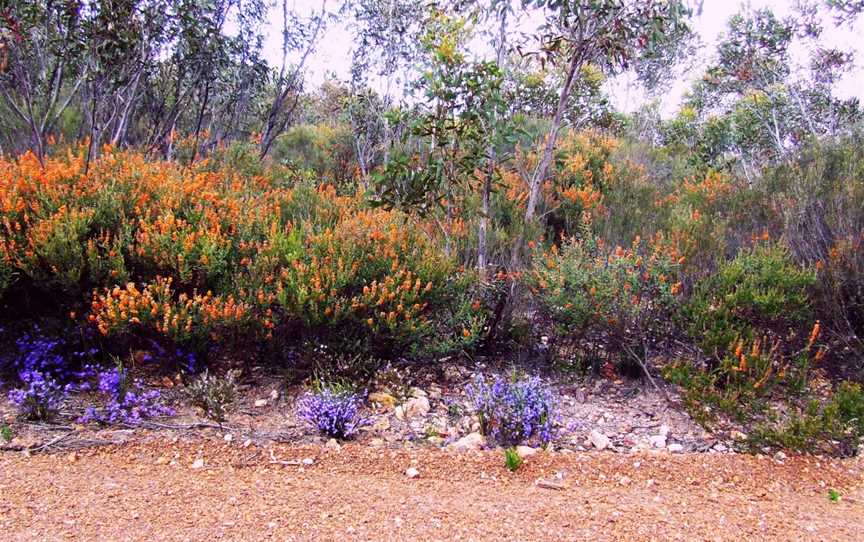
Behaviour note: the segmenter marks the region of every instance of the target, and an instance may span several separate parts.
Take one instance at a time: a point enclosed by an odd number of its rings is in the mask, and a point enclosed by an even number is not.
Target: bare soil
[[[30,456],[9,452],[0,454],[0,540],[502,540],[860,540],[864,513],[864,459],[837,460],[803,456],[779,460],[764,456],[651,452],[634,454],[537,452],[514,474],[505,469],[501,450],[458,453],[428,447],[391,449],[352,444],[342,446],[258,444],[197,436],[183,439],[155,437],[117,446],[83,448],[78,451]],[[413,465],[420,476],[411,479],[404,472]],[[841,496],[835,503],[828,497],[831,488]]]

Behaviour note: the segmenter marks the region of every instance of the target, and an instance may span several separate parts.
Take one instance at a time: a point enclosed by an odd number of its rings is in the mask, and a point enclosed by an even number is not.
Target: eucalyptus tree
[[[475,20],[433,9],[424,23],[426,30],[421,40],[425,52],[422,75],[411,85],[413,94],[423,96],[412,110],[398,110],[388,114],[390,125],[407,125],[398,143],[391,148],[389,158],[375,175],[375,203],[383,206],[405,208],[437,219],[436,210],[443,208],[444,223],[439,222],[447,252],[451,250],[450,226],[454,217],[456,200],[474,191],[478,172],[485,172],[481,189],[481,220],[488,218],[488,199],[498,157],[494,148],[508,132],[499,128],[507,121],[505,100],[501,91],[503,74],[496,62],[472,59],[467,47]],[[485,237],[481,236],[478,257],[485,267]]]
[[[701,133],[703,142],[710,140],[719,145],[709,153],[716,160],[728,152],[739,159],[744,172],[751,181],[762,166],[788,160],[794,150],[809,139],[838,133],[861,117],[861,109],[856,99],[840,99],[834,96],[834,87],[854,63],[852,52],[825,47],[820,39],[823,31],[816,5],[803,5],[799,13],[780,18],[769,9],[744,10],[729,19],[726,31],[718,45],[715,57],[702,78],[695,83],[682,110],[696,130]],[[723,126],[729,131],[720,139],[716,128]],[[806,62],[799,62],[801,49],[806,51]]]
[[[77,95],[84,82],[83,65],[86,48],[85,21],[81,2],[52,2],[45,0],[22,2],[14,0],[1,0],[0,5],[0,95],[7,111],[2,120],[6,150],[14,152],[31,149],[40,160],[44,157],[49,135],[54,131],[62,117]]]
[[[405,133],[406,124],[392,124],[398,119],[405,119],[398,115],[387,114],[400,104],[408,82],[412,80],[415,61],[424,55],[421,39],[427,14],[425,3],[413,0],[343,0],[339,14],[347,20],[355,38],[351,59],[350,86],[353,97],[347,105],[347,111],[354,135],[357,158],[361,168],[363,182],[367,185],[373,157],[380,152],[383,163],[389,162],[391,148],[397,146]]]
[[[288,8],[288,0],[281,0],[282,40],[281,61],[277,72],[273,72],[271,84],[271,95],[264,118],[260,146],[260,156],[266,156],[278,136],[282,134],[289,125],[296,110],[301,96],[306,63],[317,46],[329,14],[327,8],[327,0],[322,0],[320,8],[308,17],[303,17]],[[299,59],[292,63],[289,57],[293,54],[299,54]]]
[[[545,61],[561,66],[564,75],[548,131],[542,144],[539,161],[527,180],[529,193],[524,218],[526,224],[534,223],[542,185],[552,162],[557,138],[562,128],[573,91],[584,67],[588,65],[596,66],[602,73],[611,75],[650,62],[655,70],[676,57],[673,51],[685,45],[690,34],[687,22],[690,12],[685,2],[677,0],[529,0],[524,3],[545,13],[545,23],[539,37],[540,47],[537,52]],[[511,267],[520,267],[521,237],[512,251]]]

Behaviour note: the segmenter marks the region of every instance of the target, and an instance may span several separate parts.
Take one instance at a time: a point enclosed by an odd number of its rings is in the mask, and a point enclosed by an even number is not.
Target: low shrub
[[[860,384],[846,381],[842,383],[824,403],[814,399],[807,402],[803,408],[790,408],[788,418],[781,422],[760,425],[750,439],[754,447],[768,445],[803,452],[827,451],[847,455],[855,455],[860,440],[864,435],[864,393]]]
[[[504,446],[537,443],[545,445],[554,438],[556,415],[555,396],[551,390],[543,384],[538,377],[524,378],[514,377],[510,379],[500,376],[490,383],[483,376],[478,376],[473,383],[467,386],[466,391],[475,412],[479,418],[482,432]]]
[[[823,359],[826,349],[817,344],[821,327],[818,321],[813,327],[806,345],[796,352],[788,352],[789,348],[781,339],[765,335],[752,339],[740,338],[730,344],[719,361],[710,361],[702,365],[695,364],[691,361],[680,361],[664,366],[663,376],[671,382],[682,387],[685,404],[693,416],[705,424],[713,419],[716,410],[735,416],[741,422],[749,421],[754,415],[763,411],[768,400],[774,398],[788,398],[806,390],[809,383],[811,369]]]
[[[681,285],[676,281],[677,263],[660,251],[652,250],[637,239],[629,249],[618,247],[608,249],[585,228],[581,239],[567,239],[559,251],[554,245],[550,252],[536,256],[533,270],[528,277],[529,285],[542,310],[550,316],[560,336],[575,340],[587,347],[600,345],[605,353],[630,358],[646,359],[648,347],[669,336],[672,330],[672,316]]]
[[[359,429],[370,422],[359,413],[362,400],[359,395],[341,387],[322,385],[319,390],[311,392],[301,399],[298,412],[300,417],[319,432],[333,438],[348,439],[354,436]]]
[[[769,333],[773,336],[784,338],[801,331],[802,325],[812,320],[809,292],[815,281],[813,272],[803,269],[794,263],[786,249],[776,244],[761,245],[742,251],[732,260],[721,264],[717,271],[696,284],[694,293],[685,313],[689,321],[689,334],[706,353],[720,359],[732,343],[741,339],[752,341],[760,334]]]
[[[234,402],[237,392],[237,379],[239,371],[230,370],[222,377],[211,374],[206,370],[186,387],[186,393],[191,403],[202,410],[206,416],[220,423],[225,421],[229,407]]]

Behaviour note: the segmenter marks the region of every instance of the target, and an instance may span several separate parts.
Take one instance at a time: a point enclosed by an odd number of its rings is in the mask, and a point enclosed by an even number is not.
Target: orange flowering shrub
[[[172,279],[158,277],[155,281],[139,288],[131,282],[122,287],[116,286],[110,290],[106,288],[102,293],[94,292],[89,318],[103,335],[115,335],[133,332],[137,329],[151,330],[169,337],[178,344],[198,344],[209,339],[217,339],[216,332],[247,326],[253,317],[250,305],[235,300],[233,295],[215,296],[211,293],[188,295],[184,293],[175,296],[172,286]]]
[[[760,335],[752,338],[741,337],[731,343],[721,356],[719,363],[713,366],[697,367],[687,362],[677,362],[664,367],[664,375],[672,382],[683,387],[685,403],[700,420],[713,418],[712,408],[735,415],[741,421],[746,421],[755,412],[762,411],[766,401],[779,386],[785,385],[799,392],[804,391],[809,383],[809,374],[814,367],[818,367],[826,355],[827,348],[819,343],[822,325],[818,321],[813,324],[804,347],[795,352],[789,352],[789,342],[783,339],[769,334]],[[706,403],[710,409],[703,408]]]
[[[630,248],[616,247],[612,250],[593,237],[586,222],[581,239],[573,238],[566,240],[560,250],[554,245],[549,252],[535,256],[534,270],[528,276],[528,284],[541,306],[550,316],[562,335],[591,343],[605,345],[605,352],[643,358],[647,346],[665,338],[671,330],[671,316],[681,287],[677,279],[678,265],[662,252],[648,249],[641,240],[635,239]]]
[[[103,335],[155,333],[173,341],[200,345],[235,329],[251,330],[249,339],[272,336],[282,323],[300,326],[303,334],[324,340],[351,339],[382,351],[416,346],[435,326],[435,321],[457,287],[455,262],[442,253],[426,224],[412,222],[401,212],[367,209],[361,196],[338,195],[333,186],[286,178],[280,165],[256,170],[247,164],[242,174],[227,162],[202,159],[191,165],[149,159],[140,153],[106,148],[85,174],[82,150],[47,158],[43,168],[31,154],[0,162],[0,295],[9,289],[35,288],[55,298],[58,313],[78,312],[79,304],[90,296],[90,319]]]
[[[274,284],[276,305],[289,317],[300,320],[305,327],[333,338],[358,340],[367,339],[374,350],[400,348],[416,341],[430,330],[430,319],[445,301],[448,276],[455,272],[455,267],[421,231],[397,211],[361,210],[343,218],[332,228],[311,235],[305,240],[302,255],[282,269]]]
[[[816,280],[813,272],[795,265],[785,247],[774,244],[764,244],[742,252],[733,260],[723,263],[715,273],[696,284],[694,294],[687,307],[690,335],[706,354],[721,358],[733,342],[743,338],[751,340],[764,333],[771,333],[776,337],[783,337],[800,330],[801,326],[811,318],[810,289]]]

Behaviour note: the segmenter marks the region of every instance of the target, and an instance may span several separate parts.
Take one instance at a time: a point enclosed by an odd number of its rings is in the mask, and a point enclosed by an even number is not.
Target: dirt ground
[[[28,456],[9,452],[0,455],[0,539],[7,540],[673,540],[860,540],[864,519],[864,462],[861,458],[841,461],[809,457],[775,458],[743,455],[644,453],[635,454],[537,452],[514,475],[505,469],[501,451],[455,452],[427,448],[377,449],[355,443],[343,446],[246,444],[215,439],[157,439],[112,447],[88,448],[77,452]],[[414,479],[405,474],[410,466],[420,473]],[[840,496],[836,502],[829,498],[830,489]]]

